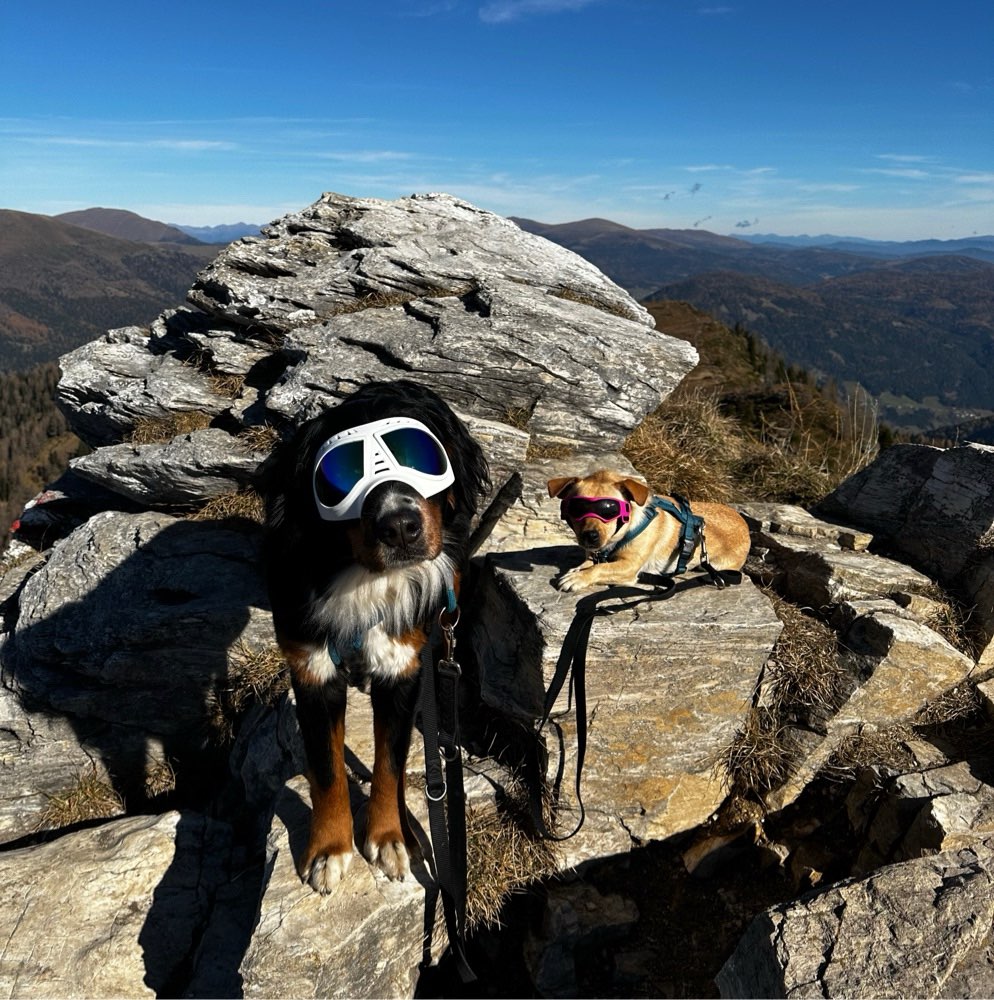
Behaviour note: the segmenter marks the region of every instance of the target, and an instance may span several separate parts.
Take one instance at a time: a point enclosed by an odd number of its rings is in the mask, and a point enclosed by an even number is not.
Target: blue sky
[[[49,214],[96,206],[125,208],[162,221],[199,225],[267,221],[311,203],[325,190],[390,199],[418,191],[445,191],[501,213],[556,223],[597,216],[640,228],[700,228],[722,233],[831,233],[889,239],[945,238],[994,233],[994,0],[473,0],[238,0],[126,0],[0,0],[0,207]]]

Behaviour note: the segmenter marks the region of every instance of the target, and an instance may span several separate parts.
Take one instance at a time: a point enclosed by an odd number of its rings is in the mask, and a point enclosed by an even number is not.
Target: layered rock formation
[[[328,195],[227,249],[199,276],[187,306],[164,314],[148,328],[119,329],[65,357],[58,399],[77,432],[94,447],[26,511],[0,586],[4,782],[0,796],[0,913],[11,934],[0,964],[0,989],[10,995],[413,995],[427,868],[411,884],[391,885],[357,861],[337,895],[323,900],[299,884],[293,867],[308,806],[295,716],[276,671],[258,666],[272,651],[271,623],[258,566],[259,524],[252,519],[251,487],[273,439],[371,379],[412,378],[437,388],[460,412],[490,458],[497,488],[519,471],[523,490],[476,560],[476,583],[460,644],[467,669],[466,745],[473,750],[471,798],[480,815],[497,816],[494,784],[513,797],[516,742],[527,740],[580,598],[554,590],[551,579],[578,560],[544,488],[547,478],[627,463],[619,453],[627,435],[697,362],[692,347],[652,329],[647,312],[585,261],[489,213],[443,194],[387,202]],[[646,843],[697,839],[699,860],[711,850],[704,824],[723,808],[733,778],[719,763],[757,712],[767,709],[781,621],[761,583],[830,620],[841,639],[838,697],[822,711],[779,720],[792,735],[788,774],[768,792],[767,810],[794,803],[850,735],[907,721],[927,702],[968,677],[975,663],[927,627],[934,576],[950,585],[969,569],[968,594],[986,594],[984,490],[958,486],[956,454],[907,450],[908,474],[889,480],[916,484],[890,504],[898,520],[883,526],[892,559],[877,553],[882,487],[856,484],[836,492],[831,524],[796,508],[748,506],[755,541],[749,579],[722,592],[690,576],[662,600],[649,586],[615,590],[594,625],[587,657],[588,748],[582,786],[587,822],[538,876],[573,867],[588,875]],[[631,904],[616,898],[604,917],[574,883],[548,882],[548,938],[530,937],[524,958],[544,996],[579,992],[574,955],[599,934],[614,943],[638,923]],[[57,851],[88,878],[106,879],[128,916],[74,892],[72,907],[48,910],[49,933],[67,947],[40,953],[33,944],[56,889],[46,878]],[[957,798],[956,847],[981,856],[988,811],[963,806],[964,777],[934,785],[947,813]],[[368,709],[360,695],[350,703],[348,738],[356,809],[361,813],[371,762]],[[913,539],[917,529],[962,516],[971,528],[948,567],[936,561],[945,544]],[[550,774],[575,765],[575,710],[564,696],[558,707],[563,744],[548,740]],[[734,963],[724,980],[733,991],[799,982],[804,970],[744,972]],[[110,793],[91,812],[53,811],[99,785]],[[578,803],[567,779],[558,817],[561,832],[574,825]],[[884,834],[856,820],[871,862]],[[966,458],[973,484],[987,455],[974,449]],[[947,849],[953,841],[919,839],[919,852]],[[40,828],[64,831],[49,843],[33,843]],[[909,777],[901,788],[931,787]]]

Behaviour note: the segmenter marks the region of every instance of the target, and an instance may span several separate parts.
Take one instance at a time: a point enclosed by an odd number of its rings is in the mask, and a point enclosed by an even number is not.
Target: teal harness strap
[[[594,555],[594,561],[598,563],[607,562],[619,551],[639,536],[662,510],[676,517],[681,525],[681,531],[677,565],[675,574],[685,573],[689,561],[703,535],[704,518],[692,513],[689,502],[682,496],[674,494],[679,506],[661,497],[653,497],[645,509],[644,519],[620,540],[612,545],[601,550]]]

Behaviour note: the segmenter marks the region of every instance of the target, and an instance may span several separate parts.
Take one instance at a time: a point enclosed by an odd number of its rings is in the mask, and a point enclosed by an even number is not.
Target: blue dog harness
[[[621,550],[636,539],[652,522],[661,511],[674,515],[681,525],[676,574],[684,573],[691,558],[699,545],[701,546],[701,564],[719,589],[725,587],[725,581],[708,561],[704,529],[704,518],[692,512],[689,501],[679,494],[672,494],[677,504],[661,497],[652,497],[645,509],[642,521],[630,529],[624,537],[594,553],[592,557],[595,563],[604,563],[609,561]]]

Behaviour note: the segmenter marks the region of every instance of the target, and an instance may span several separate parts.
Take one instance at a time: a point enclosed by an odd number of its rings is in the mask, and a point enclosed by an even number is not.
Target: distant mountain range
[[[173,224],[173,228],[177,229],[201,242],[209,244],[227,244],[245,236],[259,235],[262,226],[254,224],[241,222],[232,224],[198,227],[186,225]]]
[[[841,383],[859,382],[880,398],[886,420],[919,430],[994,418],[994,236],[981,236],[965,240],[892,243],[833,237],[722,236],[702,230],[634,229],[600,218],[555,225],[517,218],[519,226],[576,251],[642,301],[673,299],[685,301],[731,325],[738,324],[760,336],[789,362]],[[0,370],[21,369],[49,360],[113,327],[148,322],[166,308],[181,304],[197,273],[218,251],[218,243],[258,232],[258,226],[240,223],[227,227],[172,226],[116,209],[90,209],[55,217],[0,210]]]
[[[148,241],[120,238],[57,218],[0,209],[0,370],[24,370],[39,362],[52,361],[65,352],[116,327],[150,322],[164,309],[182,304],[197,274],[219,249],[192,241],[185,244],[162,240],[163,224],[147,222]],[[118,225],[123,219],[114,212],[98,217]],[[139,217],[124,220],[130,228]],[[83,213],[91,224],[94,217]]]
[[[752,234],[738,237],[745,241],[756,244],[770,244],[794,247],[818,247],[855,253],[888,257],[917,256],[940,253],[969,256],[994,263],[994,236],[979,236],[959,239],[939,240],[934,239],[899,242],[895,241],[880,241],[855,237],[841,237],[833,235],[784,237],[772,234]]]
[[[860,252],[847,248],[857,241],[823,237],[836,246],[807,245],[810,238],[800,238],[802,246],[764,236],[759,243],[695,230],[634,230],[599,218],[554,226],[519,218],[518,225],[576,251],[642,301],[673,299],[685,301],[733,326],[737,324],[755,333],[789,361],[842,384],[858,382],[880,399],[882,417],[908,429],[926,430],[994,416],[994,236],[958,241],[917,241],[906,245],[859,241]]]
[[[134,213],[124,210],[100,208],[93,208],[54,216],[55,220],[107,235],[142,243],[168,243],[180,245],[194,245],[204,242],[180,230],[163,223],[147,219]]]

